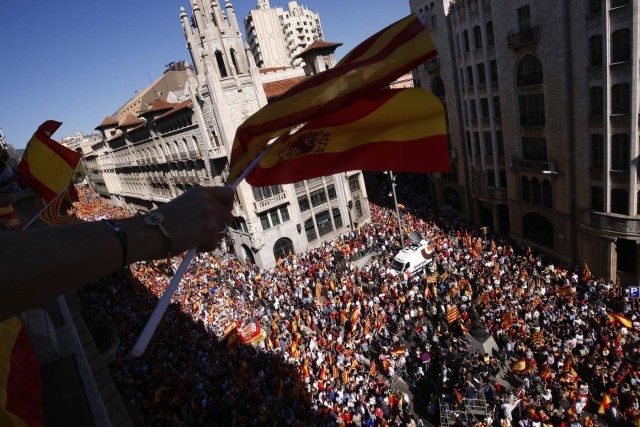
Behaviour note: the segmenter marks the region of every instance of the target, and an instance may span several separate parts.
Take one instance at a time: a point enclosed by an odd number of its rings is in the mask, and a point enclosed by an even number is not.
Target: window
[[[600,86],[590,87],[590,115],[603,115],[603,88]]]
[[[322,236],[327,234],[333,231],[333,227],[328,209],[319,213],[315,217],[316,223],[318,230],[319,235]]]
[[[481,106],[481,110],[482,118],[484,119],[488,119],[489,117],[489,103],[487,98],[481,98],[480,102]]]
[[[603,136],[600,134],[591,134],[591,167],[596,168],[603,168],[604,154],[604,147]]]
[[[433,29],[437,27],[437,19],[434,2],[431,2],[430,8],[431,28]]]
[[[507,182],[506,169],[501,169],[499,170],[500,186],[502,188],[507,188]]]
[[[328,196],[330,200],[333,200],[337,198],[336,189],[335,190],[335,185],[332,184],[327,187]]]
[[[612,136],[611,149],[611,168],[614,170],[628,170],[629,168],[630,151],[629,142],[629,135],[625,134],[615,134]]]
[[[491,46],[495,44],[494,37],[493,26],[491,21],[489,21],[486,25],[487,41],[489,46]]]
[[[324,188],[320,189],[311,193],[310,192],[311,204],[315,207],[325,204],[327,202],[327,198],[326,193]]]
[[[630,0],[611,0],[611,4],[610,6],[612,9],[618,7],[626,6],[626,5],[630,4]]]
[[[549,181],[547,180],[543,180],[542,185],[542,205],[546,207],[553,207],[552,194],[552,187]]]
[[[216,50],[215,55],[220,74],[221,78],[224,78],[228,76],[226,69],[222,52],[218,50]]]
[[[611,59],[612,63],[629,61],[631,57],[631,33],[629,29],[624,29],[613,32],[611,39]]]
[[[310,242],[316,239],[317,239],[317,234],[315,229],[313,220],[311,218],[307,220],[306,220],[304,224],[305,226],[305,231],[307,236],[307,240]]]
[[[494,96],[496,97],[493,97],[494,114],[496,118],[501,117],[501,112],[500,97],[498,96]]]
[[[478,82],[481,86],[482,85],[486,84],[486,77],[485,68],[483,63],[479,63],[477,66],[478,78]]]
[[[359,174],[349,177],[349,187],[351,192],[355,192],[359,190],[360,190]]]
[[[533,95],[519,96],[520,121],[522,126],[537,126],[545,124],[545,117],[544,94]]]
[[[290,254],[295,252],[293,244],[291,240],[287,238],[279,238],[274,245],[273,251],[274,253],[274,257],[276,260],[280,258],[284,258]]]
[[[547,157],[546,138],[534,138],[522,137],[522,143],[523,157],[527,160],[540,161],[547,162]]]
[[[337,208],[333,208],[332,211],[333,218],[335,226],[336,229],[340,228],[344,225],[343,224],[341,213],[339,209]]]
[[[236,74],[239,74],[239,71],[237,63],[236,54],[235,50],[234,49],[230,49],[230,54],[233,66],[234,69]]]
[[[522,219],[522,227],[524,233],[524,237],[528,239],[546,246],[552,248],[553,246],[554,228],[552,223],[542,215],[532,212],[525,215]]]
[[[589,0],[589,14],[593,14],[600,13],[602,9],[602,0]]]
[[[298,201],[299,207],[301,212],[305,212],[309,210],[310,208],[309,201],[307,197],[308,196],[300,196],[302,197],[298,197]]]
[[[445,97],[445,89],[443,80],[439,77],[437,76],[433,78],[432,83],[431,89],[433,94],[438,97],[441,98]]]
[[[280,215],[282,222],[285,222],[290,220],[290,216],[289,215],[287,206],[282,206],[284,207],[279,208]]]
[[[539,60],[532,55],[528,54],[523,57],[518,64],[517,73],[517,86],[525,86],[539,84],[543,84],[543,73],[542,66]]]
[[[491,62],[490,60],[490,66],[491,82],[493,83],[497,83],[498,81],[497,62],[496,60],[492,60]]]
[[[590,66],[601,66],[603,62],[602,37],[601,35],[596,35],[589,38],[590,58]]]
[[[475,48],[476,49],[480,49],[482,46],[482,41],[481,30],[480,26],[475,26],[473,29],[474,34]]]
[[[480,132],[474,132],[474,136],[475,154],[477,156],[481,156],[480,136],[479,133]]]
[[[268,230],[270,227],[269,219],[267,214],[263,214],[261,215],[260,216],[260,220],[263,231],[266,230]]]
[[[283,192],[282,186],[278,185],[273,186],[253,187],[253,191],[254,197],[256,201],[260,201],[266,199]]]
[[[272,226],[276,226],[280,224],[281,222],[278,213],[279,212],[275,210],[270,212],[269,211],[269,215]]]
[[[470,49],[468,32],[465,29],[463,32],[463,37],[465,52],[469,52]]]
[[[494,170],[492,169],[488,169],[486,173],[487,173],[487,186],[493,188],[495,188],[496,187]]]
[[[612,87],[612,114],[629,114],[631,105],[630,98],[630,85],[627,83],[623,83],[621,84],[617,84]]]
[[[627,190],[623,189],[611,189],[611,212],[616,214],[629,215],[629,205],[628,194]]]
[[[529,5],[525,5],[527,6],[522,7],[517,10],[519,27],[521,31],[527,31],[531,29],[530,9]]]
[[[474,120],[478,119],[477,118],[477,114],[476,101],[473,99],[472,99],[468,102],[470,102],[471,112],[471,118]]]
[[[522,176],[521,179],[521,196],[522,200],[527,201],[531,201],[531,191],[528,178],[526,176]]]
[[[532,203],[537,204],[541,204],[541,188],[539,180],[537,178],[533,178],[531,181],[531,195]]]
[[[359,199],[355,201],[355,204],[356,214],[358,218],[362,218],[364,215],[361,202]]]
[[[492,156],[493,154],[493,147],[491,135],[491,132],[484,132],[483,136],[484,136],[485,151],[485,155],[488,156]]]
[[[259,215],[260,222],[263,230],[265,231],[272,227],[279,225],[284,222],[288,221],[290,219],[287,208],[288,207],[284,206],[279,208],[274,209],[267,212]]]
[[[473,86],[474,82],[473,75],[473,70],[471,66],[467,66],[467,86],[469,87]]]
[[[496,131],[496,135],[498,151],[499,156],[504,156],[504,143],[503,132],[501,131]]]
[[[599,211],[604,211],[603,188],[599,186],[591,186],[591,209]]]

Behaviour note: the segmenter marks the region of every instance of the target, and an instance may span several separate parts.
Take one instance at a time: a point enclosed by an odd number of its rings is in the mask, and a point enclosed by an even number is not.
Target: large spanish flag
[[[429,34],[416,16],[412,14],[377,33],[352,50],[344,59],[333,68],[317,74],[297,85],[251,116],[238,128],[232,149],[230,174],[228,181],[233,182],[265,147],[271,139],[284,133],[293,127],[307,122],[318,117],[336,112],[371,92],[378,90],[437,54],[434,44]]]
[[[449,168],[446,127],[443,106],[434,95],[420,88],[381,90],[371,97],[362,99],[348,107],[332,114],[311,121],[297,132],[279,141],[259,163],[247,178],[247,182],[255,186],[283,184],[349,170],[368,170],[372,171],[389,170],[408,172],[426,172],[445,171]]]
[[[609,318],[612,322],[617,322],[626,327],[627,328],[632,329],[633,327],[633,321],[630,319],[624,316],[610,312],[606,312]]]
[[[71,184],[74,171],[80,158],[81,154],[65,147],[52,139],[51,135],[60,127],[62,123],[50,120],[42,124],[37,130],[27,145],[21,161],[18,166],[18,183],[39,192],[47,204],[54,199],[56,195]]]
[[[0,426],[14,427],[23,426],[43,426],[42,386],[39,365],[30,341],[18,318],[14,317],[0,322]]]

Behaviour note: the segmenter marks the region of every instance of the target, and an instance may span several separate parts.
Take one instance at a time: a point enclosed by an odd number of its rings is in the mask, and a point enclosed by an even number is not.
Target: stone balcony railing
[[[286,200],[286,193],[281,193],[259,201],[254,202],[256,212],[261,212],[277,206]]]
[[[528,170],[546,173],[557,173],[556,163],[552,161],[538,161],[519,158],[513,157],[510,162],[510,168],[514,170]]]
[[[578,222],[595,229],[629,235],[640,236],[640,218],[631,217],[620,215],[594,211],[581,208],[577,208],[576,211]]]

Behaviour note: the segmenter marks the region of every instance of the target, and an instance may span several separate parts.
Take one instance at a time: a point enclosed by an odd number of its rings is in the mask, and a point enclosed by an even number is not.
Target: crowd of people
[[[640,426],[640,304],[627,298],[620,284],[594,279],[584,267],[567,270],[523,247],[514,247],[506,240],[488,238],[469,225],[428,207],[428,199],[407,185],[399,195],[405,206],[401,222],[405,243],[410,232],[416,231],[433,246],[432,266],[415,275],[389,273],[390,264],[401,243],[394,209],[371,203],[372,221],[306,252],[282,257],[272,269],[262,269],[222,253],[201,253],[193,261],[145,356],[133,359],[130,350],[180,260],[136,263],[121,275],[107,278],[83,288],[81,298],[100,301],[117,326],[121,343],[112,363],[112,373],[135,413],[147,425],[416,425],[421,416],[438,425],[440,407],[462,415],[469,398],[487,402],[487,417],[465,418],[470,425],[523,426],[598,426],[604,419],[621,424]],[[77,209],[83,218],[129,215],[83,188]],[[492,336],[498,345],[489,353],[472,347],[469,332],[474,336]],[[399,378],[409,385],[399,387]]]

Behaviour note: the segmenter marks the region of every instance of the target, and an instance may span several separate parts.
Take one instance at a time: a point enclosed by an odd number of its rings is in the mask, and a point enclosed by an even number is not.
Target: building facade
[[[250,11],[244,22],[248,43],[255,62],[259,68],[267,68],[295,66],[300,65],[303,60],[296,56],[303,51],[315,41],[324,39],[319,15],[294,1],[288,2],[287,9],[277,7],[272,9],[268,0],[259,0],[255,10]]]
[[[184,82],[186,98],[178,103],[159,98],[142,105],[140,110],[119,120],[120,114],[109,116],[97,127],[104,137],[85,150],[86,173],[97,192],[136,209],[148,211],[176,197],[194,185],[224,185],[228,176],[229,158],[236,130],[243,121],[268,102],[266,87],[271,98],[301,80],[299,70],[281,69],[283,80],[278,82],[274,71],[266,74],[258,70],[249,51],[245,50],[233,7],[229,1],[225,2],[225,11],[217,3],[195,0],[190,17],[183,8],[180,17],[194,67],[187,67]],[[243,181],[236,189],[235,219],[227,246],[241,258],[267,267],[273,265],[279,256],[300,252],[347,231],[356,223],[366,222],[370,217],[362,173],[354,171],[287,185],[255,188]]]
[[[640,233],[637,174],[639,97],[638,92],[639,28],[637,3],[629,0],[588,0],[572,2],[504,0],[412,1],[411,7],[422,19],[433,36],[439,51],[438,62],[426,64],[415,74],[421,85],[442,97],[446,104],[453,148],[460,156],[458,187],[454,187],[443,175],[434,179],[435,192],[439,203],[450,204],[479,223],[545,252],[569,264],[586,262],[597,275],[613,280],[619,277],[628,282],[638,283],[640,279],[638,268]]]

